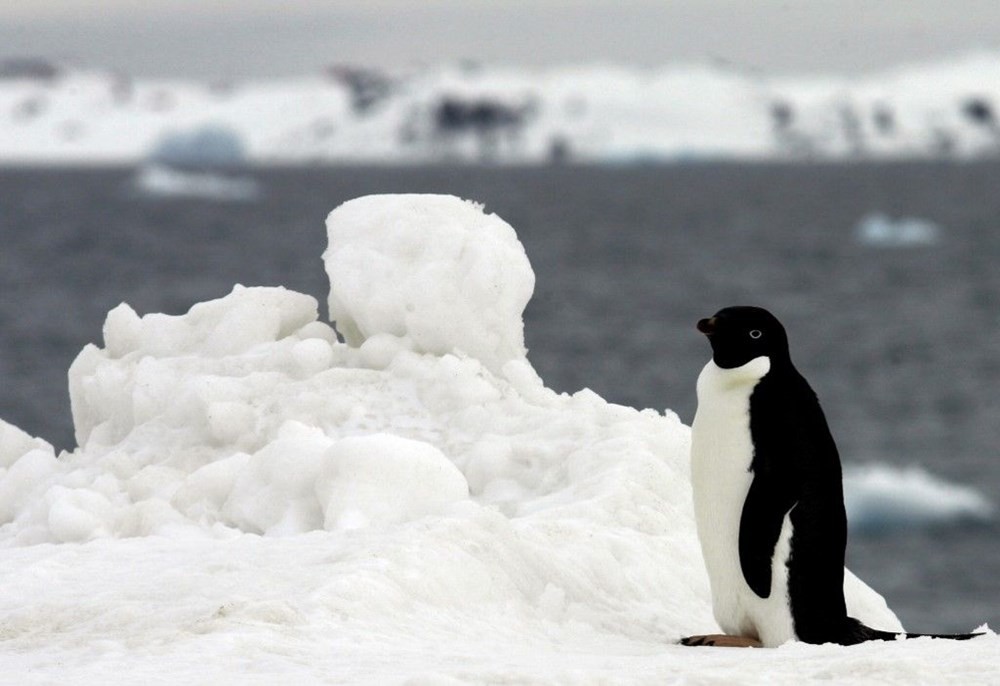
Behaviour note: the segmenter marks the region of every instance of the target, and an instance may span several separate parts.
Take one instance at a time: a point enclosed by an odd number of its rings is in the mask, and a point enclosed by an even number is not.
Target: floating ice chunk
[[[960,522],[991,520],[995,507],[987,498],[973,488],[950,483],[940,479],[919,468],[900,469],[882,464],[847,467],[844,472],[845,501],[850,528],[857,531],[876,532],[891,529],[952,524]]]
[[[452,196],[434,195],[368,196],[350,201],[333,210],[327,221],[329,246],[323,256],[331,284],[329,299],[330,317],[352,347],[379,333],[411,338],[417,351],[438,354],[461,352],[478,359],[496,373],[505,362],[525,356],[522,313],[534,289],[534,274],[514,230],[498,216],[485,214],[481,206]]]
[[[917,247],[937,244],[941,237],[941,228],[935,223],[926,219],[907,217],[893,219],[884,213],[872,213],[863,217],[858,223],[855,230],[856,239],[862,244],[879,247]]]
[[[134,188],[143,195],[151,197],[189,197],[225,201],[250,201],[259,197],[261,192],[259,182],[248,176],[237,176],[213,172],[181,170],[158,164],[142,166],[136,173],[133,179]]]

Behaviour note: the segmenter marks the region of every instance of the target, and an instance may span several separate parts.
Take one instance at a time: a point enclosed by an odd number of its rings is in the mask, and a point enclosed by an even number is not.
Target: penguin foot
[[[679,643],[684,646],[701,647],[746,647],[757,648],[762,647],[762,643],[756,639],[745,637],[720,634],[713,634],[711,635],[698,635],[682,638]]]

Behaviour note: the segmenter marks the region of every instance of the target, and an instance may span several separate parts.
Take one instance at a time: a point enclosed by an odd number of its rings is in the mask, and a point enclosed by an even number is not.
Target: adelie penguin
[[[711,586],[714,616],[726,635],[693,636],[680,641],[686,645],[750,645],[777,646],[790,640],[851,645],[867,641],[920,636],[871,627],[848,614],[844,588],[847,529],[839,454],[815,393],[792,363],[785,329],[771,313],[757,307],[729,307],[698,323],[698,330],[707,336],[713,353],[697,381],[698,406],[691,432],[691,473],[697,529]],[[959,639],[973,638],[974,634],[935,637]]]

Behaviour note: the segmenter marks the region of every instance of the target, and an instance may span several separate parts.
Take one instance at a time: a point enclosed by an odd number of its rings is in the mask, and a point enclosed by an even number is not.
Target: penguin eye
[[[754,329],[749,332],[749,336],[753,339],[757,339],[761,338],[762,334],[763,333],[759,330]]]

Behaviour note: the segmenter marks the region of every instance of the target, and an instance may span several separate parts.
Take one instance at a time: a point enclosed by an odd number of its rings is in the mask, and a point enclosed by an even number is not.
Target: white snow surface
[[[238,149],[239,159],[254,164],[462,161],[537,163],[565,160],[608,163],[700,159],[879,159],[996,156],[1000,150],[1000,55],[985,51],[936,62],[903,66],[850,79],[820,76],[781,79],[722,65],[675,65],[646,69],[588,65],[538,70],[447,65],[393,72],[348,67],[332,68],[324,74],[281,80],[209,84],[171,80],[133,80],[123,75],[67,70],[53,80],[11,79],[0,81],[0,163],[133,163],[161,154],[165,142],[197,139],[208,130]]]
[[[520,322],[457,306],[444,296],[439,308],[420,303],[429,321],[457,320],[458,340],[435,351],[419,340],[419,326],[385,315],[355,342],[339,342],[334,328],[318,320],[315,298],[280,288],[243,288],[177,316],[138,314],[124,303],[107,314],[102,346],[88,345],[70,367],[69,382],[78,448],[57,456],[50,445],[0,421],[0,631],[4,677],[18,683],[412,683],[722,683],[797,684],[812,678],[847,684],[994,683],[1000,640],[994,634],[969,642],[918,640],[850,648],[788,644],[774,650],[696,649],[674,645],[681,635],[715,630],[706,577],[694,528],[688,467],[689,431],[672,412],[616,407],[586,389],[568,396],[546,388],[523,353]],[[398,279],[416,279],[429,263],[439,262],[441,280],[490,263],[451,244],[473,235],[497,250],[503,293],[468,288],[463,296],[515,308],[534,278],[510,226],[457,198],[402,196],[355,200],[331,214],[327,268],[333,275],[366,259],[393,261]],[[400,231],[409,224],[415,252],[377,251],[366,231]],[[391,312],[410,295],[401,287],[377,301],[365,285],[343,283],[362,305]],[[471,347],[494,331],[510,348]],[[356,240],[370,258],[337,256]],[[385,278],[376,268],[349,279]],[[444,220],[462,227],[428,230]]]

